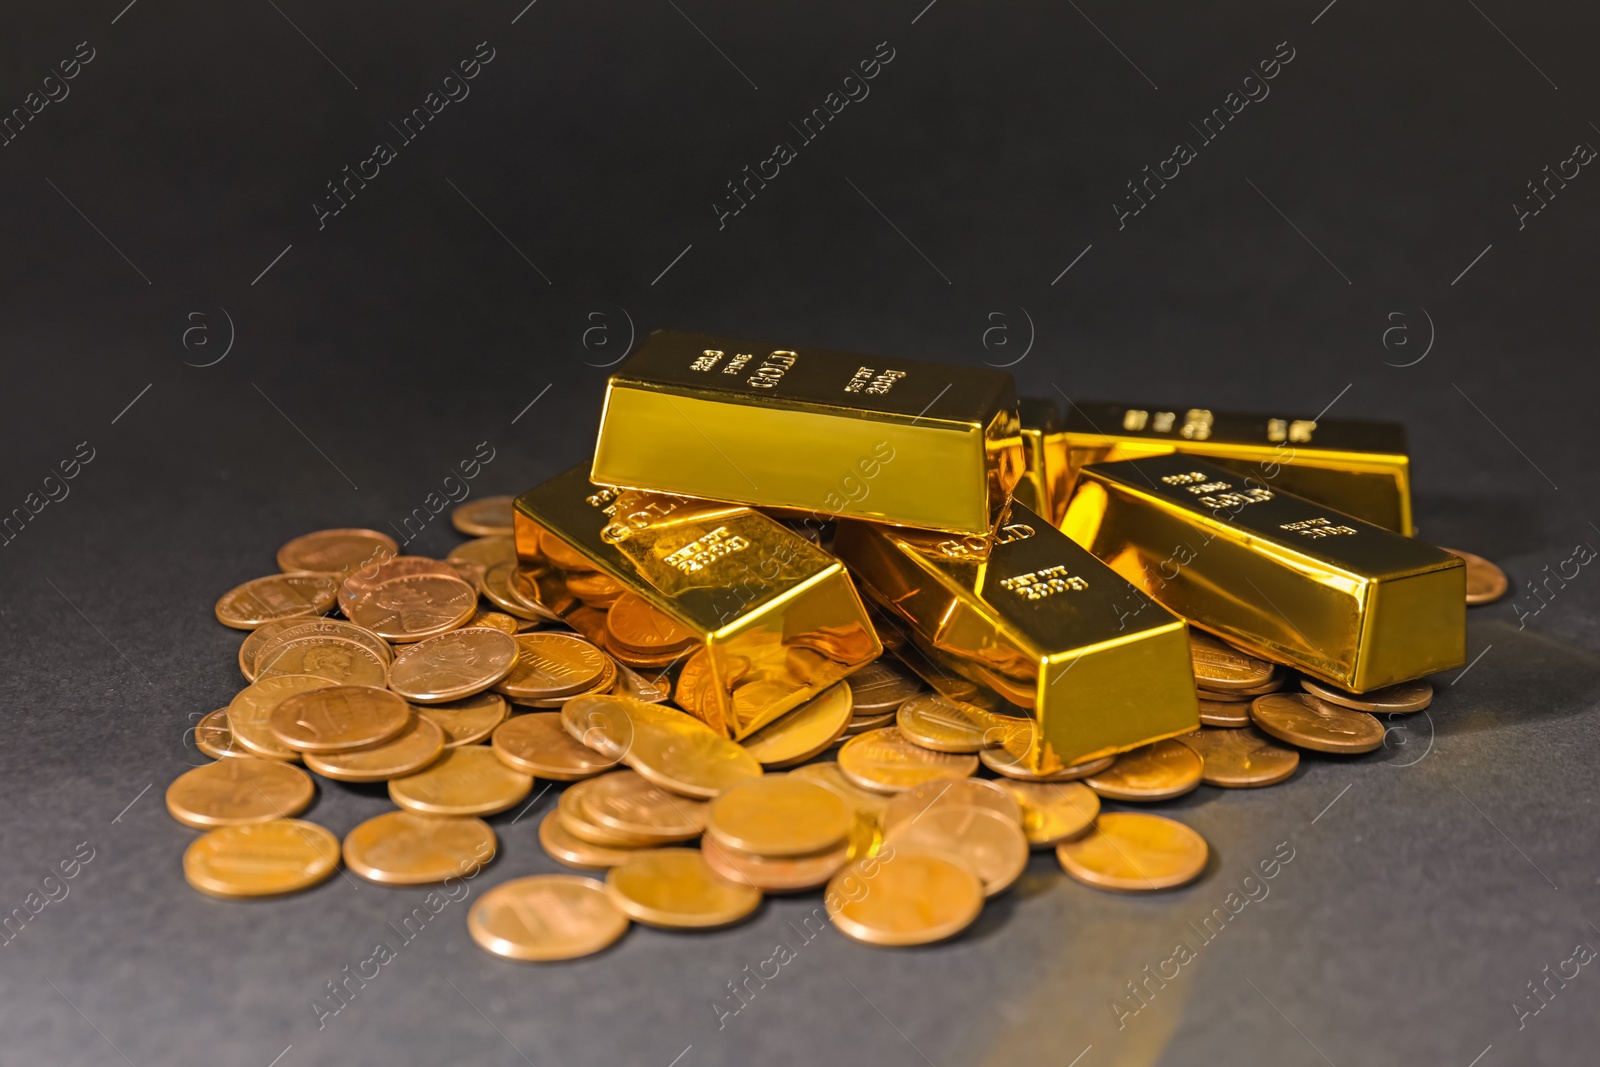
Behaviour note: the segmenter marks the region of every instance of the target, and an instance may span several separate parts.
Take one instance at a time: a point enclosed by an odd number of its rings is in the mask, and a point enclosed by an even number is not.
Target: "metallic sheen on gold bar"
[[[880,655],[881,647],[859,596],[841,562],[761,513],[741,506],[595,487],[580,465],[524,493],[515,502],[514,522],[519,568],[537,589],[540,603],[592,638],[601,635],[593,611],[565,590],[570,575],[600,572],[691,633],[695,639],[677,680],[674,701],[725,735],[739,740]]]
[[[1196,456],[1172,455],[1092,465],[1080,471],[1062,530],[1171,611],[1249,651],[1352,691],[1363,692],[1462,665],[1465,658],[1465,567],[1461,558],[1274,487],[1267,487]]]
[[[1054,523],[1058,523],[1065,511],[1071,484],[1068,467],[1068,448],[1056,404],[1048,398],[1024,397],[1019,399],[1020,433],[1024,458],[1024,472],[1013,491],[1014,499]]]
[[[591,473],[594,483],[970,534],[990,532],[1023,468],[1014,387],[1010,374],[994,370],[799,347],[790,348],[703,334],[657,330],[610,379]]]
[[[1058,439],[1065,452],[1065,479],[1070,486],[1084,465],[1179,452],[1209,457],[1218,465],[1260,483],[1318,501],[1340,511],[1407,536],[1413,535],[1409,463],[1403,426],[1394,423],[1337,419],[1293,418],[1219,412],[1196,408],[1185,411],[1110,403],[1070,403]]]
[[[1032,713],[1038,721],[1037,744],[1028,757],[1033,770],[1045,771],[1191,731],[1198,726],[1198,709],[1186,625],[1026,507],[1016,504],[986,553],[964,550],[964,542],[864,522],[841,522],[833,546],[873,600],[891,616],[908,623],[914,641],[937,654],[938,662],[996,691],[1010,703],[1010,714]]]

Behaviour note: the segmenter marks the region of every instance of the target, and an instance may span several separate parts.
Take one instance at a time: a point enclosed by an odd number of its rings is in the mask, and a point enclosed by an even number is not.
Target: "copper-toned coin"
[[[887,727],[851,737],[840,749],[838,759],[841,771],[854,783],[864,788],[886,794],[900,792],[930,781],[969,777],[977,770],[978,760],[975,756],[931,751],[907,740],[896,727]]]
[[[1301,683],[1303,690],[1324,702],[1355,710],[1374,714],[1409,713],[1420,711],[1431,705],[1434,694],[1432,685],[1424,680],[1401,683],[1359,694],[1354,694],[1310,678],[1303,678]]]
[[[704,929],[732,925],[750,916],[760,904],[761,892],[753,887],[726,879],[712,870],[698,850],[675,848],[641,851],[621,865],[608,871],[605,888],[616,906],[635,921],[664,928]]]
[[[873,730],[895,725],[897,713],[891,710],[890,712],[865,716],[853,716],[847,724],[841,736],[848,738]]]
[[[331,529],[311,533],[295,538],[281,547],[277,554],[277,564],[283,572],[309,571],[346,573],[393,557],[398,551],[398,544],[388,535],[370,529]]]
[[[456,628],[472,616],[476,608],[477,592],[459,577],[436,575],[414,575],[391,579],[379,585],[353,606],[352,621],[391,641],[412,642]]]
[[[611,605],[606,617],[605,624],[609,638],[623,650],[651,656],[676,653],[694,643],[696,638],[694,633],[635,594],[623,593]]]
[[[661,703],[670,699],[672,685],[670,675],[651,670],[648,675],[634,670],[619,662],[617,666],[617,678],[608,692],[649,703]]]
[[[1274,664],[1240,651],[1209,635],[1190,630],[1191,658],[1198,685],[1213,689],[1246,689],[1267,683],[1271,679]]]
[[[458,569],[441,561],[419,556],[396,556],[361,568],[344,576],[337,597],[339,608],[346,617],[353,619],[357,604],[368,597],[380,585],[395,578],[422,575],[436,575],[448,577],[459,577]]]
[[[864,789],[844,775],[837,761],[822,761],[801,766],[788,773],[793,777],[800,778],[817,783],[839,796],[859,814],[869,815],[874,821],[884,816],[891,798],[883,794]],[[941,780],[929,785],[933,788],[956,780]]]
[[[1249,708],[1249,700],[1214,700],[1203,694],[1199,701],[1199,718],[1201,723],[1208,726],[1237,729],[1250,725]]]
[[[595,821],[588,811],[585,801],[586,788],[591,782],[583,782],[565,790],[559,795],[556,812],[564,829],[579,840],[603,847],[636,850],[642,848],[655,847],[686,839],[682,836],[663,838],[656,834],[640,834],[626,833]]]
[[[934,807],[977,807],[992,811],[1008,821],[1021,824],[1023,811],[1015,797],[998,782],[974,778],[931,781],[892,796],[884,809],[881,820],[886,833],[899,825],[917,820]]]
[[[926,944],[950,938],[969,926],[980,914],[985,896],[979,876],[957,861],[938,854],[893,848],[875,858],[857,860],[830,879],[824,903],[838,931],[857,941],[878,946],[904,946]]]
[[[765,893],[794,893],[821,887],[850,860],[850,850],[847,843],[828,851],[800,857],[774,857],[751,854],[732,849],[709,837],[703,842],[701,851],[706,863],[714,872],[732,881],[748,885]]]
[[[584,639],[570,633],[537,632],[518,635],[514,640],[518,650],[517,660],[511,672],[495,686],[496,690],[516,701],[535,699],[560,699],[586,691],[608,677],[614,679],[615,669],[603,652]]]
[[[1062,782],[1078,780],[1100,772],[1110,767],[1115,760],[1114,756],[1096,757],[1049,772],[1035,773],[1029,769],[1024,758],[1025,748],[1017,744],[1008,743],[1005,747],[980,749],[978,757],[982,765],[1003,776],[1021,781],[1034,782]]]
[[[224,594],[215,605],[215,615],[219,622],[234,629],[251,630],[267,623],[284,619],[314,616],[326,611],[332,606],[337,585],[337,576],[321,573],[300,572],[265,576],[245,583]]]
[[[596,570],[596,566],[587,556],[573,548],[556,536],[545,530],[540,532],[538,540],[540,554],[551,563],[565,571],[584,572]]]
[[[886,657],[872,661],[853,672],[848,679],[853,689],[856,715],[892,713],[906,700],[924,691],[925,687],[919,678],[895,660]]]
[[[1006,818],[987,808],[955,805],[934,805],[915,818],[895,825],[885,830],[885,843],[897,850],[925,851],[951,856],[978,875],[983,884],[985,896],[994,896],[1010,887],[1025,869],[1029,853],[1029,844],[1018,821]]]
[[[660,705],[638,705],[654,714],[632,710],[634,741],[622,758],[628,765],[655,784],[680,795],[709,799],[742,782],[762,775],[763,768],[756,758],[735,742],[715,732],[698,720]]]
[[[299,760],[299,752],[283,744],[272,731],[270,723],[272,712],[281,701],[300,693],[334,685],[328,679],[311,676],[280,675],[262,679],[247,687],[234,697],[228,708],[229,728],[236,742],[257,756],[282,760]]]
[[[518,646],[514,638],[498,630],[484,627],[455,630],[411,644],[398,653],[390,671],[389,686],[409,701],[424,704],[443,703],[468,697],[491,687],[510,673],[518,658]]]
[[[474,941],[489,953],[509,959],[532,962],[566,960],[594,954],[608,947],[625,933],[630,922],[614,903],[603,884],[593,879],[569,875],[536,875],[502,883],[487,891],[468,912],[468,930]]]
[[[742,740],[743,747],[768,769],[788,767],[820,754],[841,737],[851,722],[852,693],[848,683],[841,681]]]
[[[1289,679],[1289,672],[1281,667],[1275,667],[1272,675],[1267,682],[1254,686],[1227,691],[1228,696],[1236,698],[1253,699],[1258,696],[1282,690]]]
[[[322,617],[308,620],[293,620],[260,628],[252,636],[261,635],[263,639],[251,661],[252,671],[258,673],[262,665],[269,661],[277,650],[290,641],[311,637],[336,637],[353,641],[371,651],[386,665],[393,661],[394,653],[388,642],[367,630],[343,619]]]
[[[503,536],[510,537],[513,532],[513,496],[490,496],[468,501],[453,509],[450,520],[456,530],[470,537]]]
[[[1081,836],[1094,822],[1100,811],[1100,797],[1081,782],[1042,783],[1002,780],[994,783],[1009,792],[1021,807],[1023,831],[1031,848],[1047,847]]]
[[[343,859],[352,872],[365,879],[382,884],[401,885],[425,884],[473,876],[496,855],[496,836],[488,824],[477,818],[451,818],[424,816],[402,811],[389,811],[357,825],[343,841]]]
[[[1208,784],[1226,788],[1242,788],[1268,786],[1286,780],[1294,773],[1300,758],[1296,749],[1280,745],[1252,727],[1242,729],[1221,729],[1205,728],[1176,740],[1195,751],[1204,760],[1203,780]]]
[[[197,838],[184,852],[183,867],[186,879],[196,890],[222,898],[241,898],[284,894],[308,888],[330,877],[338,867],[339,842],[329,830],[315,824],[295,819],[275,819],[266,823],[218,827]]]
[[[469,628],[484,627],[494,629],[513,637],[521,631],[521,625],[522,621],[511,615],[496,611],[488,611],[478,610],[465,626]]]
[[[1338,707],[1305,693],[1270,694],[1256,699],[1251,706],[1252,720],[1267,734],[1301,748],[1340,754],[1355,754],[1375,750],[1383,744],[1386,729],[1373,715]]]
[[[1198,878],[1204,871],[1210,850],[1203,837],[1192,829],[1172,819],[1145,813],[1114,812],[1101,814],[1089,834],[1057,846],[1057,859],[1072,878],[1096,888],[1128,892],[1156,891],[1181,886]]]
[[[228,724],[228,710],[224,708],[206,714],[194,728],[194,742],[198,750],[214,759],[233,758],[254,758],[253,754],[235,742]]]
[[[1101,797],[1127,801],[1156,801],[1172,799],[1190,792],[1200,784],[1203,776],[1203,762],[1194,750],[1174,740],[1168,739],[1141,746],[1117,756],[1110,768],[1084,779],[1085,784]]]
[[[468,562],[486,571],[491,567],[501,563],[515,563],[517,558],[514,539],[509,536],[500,536],[492,535],[468,541],[453,548],[446,559]]]
[[[238,661],[241,672],[248,682],[253,682],[256,677],[255,665],[257,655],[267,642],[285,629],[304,624],[304,620],[297,618],[289,618],[267,623],[248,632],[239,648]]]
[[[257,658],[257,680],[282,675],[305,675],[325,678],[334,684],[367,686],[381,688],[388,683],[388,669],[386,663],[375,653],[365,646],[341,637],[323,636],[307,636],[279,644],[269,644]]]
[[[280,762],[255,759],[228,759],[190,769],[173,781],[166,793],[167,810],[178,821],[195,828],[261,823],[298,814],[310,805],[316,791],[311,778],[299,768]]]
[[[895,721],[902,735],[921,747],[946,752],[973,754],[985,747],[985,734],[993,725],[994,716],[973,705],[952,700],[936,694],[914,696],[899,705]]]
[[[616,767],[616,760],[604,756],[573,739],[563,727],[562,716],[560,712],[537,712],[516,716],[500,724],[493,732],[492,747],[496,755],[513,769],[545,779],[564,781],[578,781],[601,774]]]
[[[324,753],[305,753],[306,767],[325,777],[348,782],[379,782],[415,774],[432,764],[444,751],[443,733],[433,722],[413,712],[404,728],[392,738],[370,746],[352,750]]]
[[[1204,702],[1225,703],[1240,703],[1247,704],[1255,698],[1250,692],[1239,690],[1215,690],[1197,686],[1197,695],[1200,701]]]
[[[655,706],[615,694],[595,694],[575,697],[564,702],[560,712],[563,727],[570,737],[611,761],[618,761],[632,747],[635,717],[647,718],[655,712]],[[661,713],[682,714],[669,708],[662,708]]]
[[[603,572],[591,572],[583,574],[571,574],[566,576],[565,583],[568,592],[577,597],[591,607],[599,609],[610,608],[624,593],[624,587]],[[526,594],[519,591],[526,600]]]
[[[534,600],[525,599],[520,593],[521,589],[533,589],[529,583],[516,581],[521,573],[514,558],[511,562],[501,562],[488,568],[481,579],[479,587],[484,596],[503,611],[524,620],[561,621],[559,617]]]
[[[427,706],[415,705],[412,710],[440,727],[444,734],[445,747],[453,748],[480,742],[491,735],[494,729],[504,721],[510,708],[505,699],[497,693],[485,692],[458,701]]]
[[[693,839],[706,828],[709,806],[704,802],[668,793],[632,771],[621,771],[575,785],[562,796],[575,803],[583,820],[629,838],[663,844]]]
[[[270,729],[278,742],[297,751],[323,753],[345,751],[375,745],[399,735],[413,716],[405,700],[389,691],[361,685],[338,685],[314,689],[287,697],[273,708],[269,718]]]
[[[486,745],[446,749],[440,758],[419,773],[389,780],[389,796],[399,807],[425,815],[483,816],[506,810],[521,802],[532,789],[532,777],[505,766]]]
[[[1485,604],[1497,600],[1506,593],[1510,583],[1502,569],[1485,558],[1462,550],[1443,549],[1465,560],[1466,566],[1466,604],[1471,605]]]
[[[539,829],[540,844],[551,857],[570,866],[593,870],[609,869],[626,861],[633,853],[635,849],[594,844],[579,837],[568,830],[558,810],[549,812],[541,821]]]
[[[727,790],[710,803],[706,824],[706,837],[741,853],[772,857],[793,857],[845,847],[855,814],[843,800],[823,786],[803,779],[780,774],[752,779]]]

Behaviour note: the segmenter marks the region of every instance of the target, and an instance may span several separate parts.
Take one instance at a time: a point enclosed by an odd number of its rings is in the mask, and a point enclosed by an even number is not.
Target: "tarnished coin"
[[[224,708],[208,713],[194,727],[194,743],[198,750],[214,759],[233,758],[254,758],[253,754],[235,741],[228,723],[228,710]]]
[[[1155,891],[1181,886],[1198,878],[1205,868],[1210,850],[1202,836],[1180,822],[1153,814],[1114,812],[1101,814],[1089,834],[1057,846],[1057,857],[1065,872],[1078,881],[1097,888],[1128,892]]]
[[[558,699],[587,691],[608,678],[614,678],[616,668],[602,652],[586,640],[570,633],[549,632],[519,634],[514,640],[518,651],[516,663],[510,673],[495,686],[496,690],[518,702],[531,699]]]
[[[1466,564],[1466,604],[1471,605],[1490,603],[1504,595],[1510,584],[1502,569],[1485,558],[1465,551],[1447,548],[1443,550],[1462,558]]]
[[[850,849],[847,843],[828,851],[807,856],[789,857],[761,856],[732,849],[708,837],[702,844],[702,854],[710,869],[729,880],[751,886],[765,893],[794,893],[821,887],[850,860]]]
[[[550,811],[542,820],[539,829],[540,844],[551,857],[570,866],[593,870],[609,869],[626,861],[637,849],[596,844],[578,837],[568,829],[559,811]]]
[[[456,628],[472,616],[476,608],[477,592],[459,577],[428,574],[394,578],[380,584],[353,606],[353,621],[392,642],[412,642]]]
[[[763,769],[755,757],[735,742],[717,733],[690,716],[655,705],[640,705],[657,712],[647,718],[633,713],[633,743],[621,758],[632,768],[658,786],[680,795],[709,799],[742,782],[762,775]]]
[[[493,733],[492,747],[496,755],[513,769],[545,779],[564,781],[578,781],[598,775],[616,766],[616,760],[604,756],[573,739],[563,727],[561,712],[537,712],[516,716],[500,724]]]
[[[511,672],[518,658],[518,645],[514,638],[498,630],[479,627],[455,630],[411,644],[397,654],[389,675],[389,687],[408,700],[422,704],[436,704],[466,698],[491,687]]]
[[[1334,706],[1306,693],[1288,693],[1259,697],[1250,704],[1253,722],[1267,734],[1301,748],[1339,754],[1353,754],[1371,751],[1381,747],[1385,734],[1385,726],[1373,715]]]
[[[514,539],[509,536],[491,535],[471,540],[456,546],[449,552],[447,559],[454,561],[464,561],[486,570],[498,564],[505,563],[515,564],[517,558]]]
[[[497,693],[485,692],[460,700],[442,704],[413,706],[413,710],[440,727],[444,734],[445,747],[453,748],[477,743],[490,735],[506,718],[510,707],[505,699]]]
[[[1203,776],[1203,762],[1193,749],[1169,739],[1141,746],[1117,756],[1109,768],[1085,779],[1085,784],[1101,797],[1127,801],[1156,801],[1172,799],[1190,792],[1200,784]]]
[[[386,665],[393,661],[394,655],[392,647],[377,635],[344,619],[320,617],[307,620],[289,620],[253,631],[253,636],[259,635],[263,638],[251,662],[253,671],[258,671],[283,644],[297,639],[311,637],[336,637],[354,641],[374,653]]]
[[[310,805],[316,790],[310,777],[298,768],[284,763],[258,759],[226,759],[188,770],[173,781],[166,793],[167,810],[176,820],[194,828],[207,829],[212,827],[261,823],[298,814]]]
[[[474,941],[491,954],[519,961],[552,961],[573,959],[597,953],[615,942],[628,928],[629,920],[616,906],[602,883],[593,879],[569,875],[536,875],[502,883],[487,891],[468,912],[468,930]]]
[[[772,857],[792,857],[836,849],[846,844],[855,816],[846,802],[820,784],[778,773],[746,781],[722,793],[709,806],[705,830],[707,838],[739,852]]]
[[[398,553],[398,546],[394,539],[380,532],[367,529],[330,529],[303,535],[288,542],[277,551],[276,563],[283,572],[309,571],[346,573],[394,556]]]
[[[487,746],[466,746],[445,750],[439,759],[417,774],[389,780],[389,797],[402,808],[425,815],[482,816],[506,810],[521,802],[532,789],[532,777],[505,766]]]
[[[1246,689],[1268,683],[1273,675],[1273,664],[1238,650],[1209,635],[1190,630],[1191,657],[1197,684],[1212,689]]]
[[[332,606],[337,586],[337,576],[322,573],[298,572],[265,576],[245,583],[224,594],[215,605],[215,615],[219,622],[234,629],[251,630],[267,623],[284,619],[320,615]]]
[[[927,782],[892,796],[883,812],[882,823],[886,833],[901,824],[917,820],[934,807],[977,807],[992,811],[1008,821],[1020,824],[1024,814],[1015,797],[998,782],[974,778],[961,778]]]
[[[762,894],[752,886],[728,880],[712,870],[698,850],[677,848],[641,851],[608,872],[605,888],[616,906],[635,921],[663,928],[701,929],[727,926],[745,919],[759,907]]]
[[[521,631],[521,625],[522,621],[511,615],[496,611],[487,611],[479,610],[468,621],[465,628],[485,627],[494,629],[513,637]]]
[[[271,715],[277,705],[285,699],[304,692],[334,685],[328,679],[311,676],[280,675],[259,680],[238,693],[228,706],[229,728],[236,742],[257,756],[271,759],[296,760],[300,758],[299,752],[283,744],[271,730]]]
[[[1241,728],[1250,725],[1249,708],[1249,700],[1213,700],[1202,694],[1199,703],[1199,719],[1202,724],[1215,727],[1230,728]]]
[[[1434,690],[1429,682],[1420,680],[1397,684],[1360,694],[1353,694],[1310,678],[1302,678],[1302,689],[1325,702],[1354,710],[1375,714],[1408,713],[1425,710],[1432,702]]]
[[[845,776],[861,787],[886,794],[900,792],[930,781],[969,777],[977,770],[978,760],[976,756],[939,752],[923,748],[906,739],[896,727],[888,727],[853,736],[840,749],[837,762]]]
[[[700,835],[707,825],[708,806],[705,802],[668,793],[632,771],[621,771],[578,784],[567,791],[585,822],[597,825],[614,834],[658,844],[689,840]]]
[[[513,532],[513,508],[514,498],[510,496],[490,496],[467,501],[454,509],[451,514],[451,522],[456,530],[470,537],[502,536],[509,537]]]
[[[183,859],[184,874],[189,884],[201,892],[224,898],[257,897],[289,893],[308,888],[330,877],[338,869],[339,841],[331,832],[316,824],[294,819],[276,819],[266,823],[219,827],[200,836],[186,849]]]
[[[958,861],[936,853],[890,848],[875,857],[855,861],[830,879],[825,895],[825,905],[837,929],[850,938],[868,944],[893,947],[926,944],[953,937],[972,923],[981,912],[985,895],[979,876]]]
[[[379,884],[412,885],[442,882],[449,878],[471,877],[495,856],[496,836],[488,824],[477,818],[451,818],[424,816],[402,811],[391,811],[367,820],[352,829],[343,842],[343,858],[352,873]]]
[[[848,682],[840,682],[743,739],[741,743],[764,767],[783,768],[802,762],[822,752],[841,737],[851,721],[853,700]]]
[[[918,677],[895,660],[884,657],[870,662],[853,672],[848,679],[852,687],[857,715],[893,713],[900,704],[924,691],[925,687]]]
[[[412,714],[406,702],[392,692],[363,685],[339,685],[313,689],[287,697],[273,708],[269,718],[270,729],[278,742],[296,751],[321,753],[346,751],[378,744],[398,735],[411,720]]]
[[[605,623],[608,638],[624,650],[651,656],[676,653],[694,643],[697,638],[694,633],[635,594],[623,593],[611,604],[606,616]]]
[[[357,749],[325,753],[305,753],[306,767],[325,777],[347,782],[379,782],[415,774],[433,763],[444,750],[443,733],[433,722],[413,712],[404,728],[395,736],[380,743]]]
[[[978,875],[983,885],[985,896],[994,896],[1010,887],[1025,869],[1029,853],[1029,844],[1018,821],[1001,816],[991,809],[957,805],[933,805],[918,817],[885,829],[885,842],[897,850],[926,851],[951,856]]]
[[[239,648],[238,661],[241,672],[248,682],[253,682],[256,677],[255,665],[257,655],[267,642],[287,628],[304,624],[305,620],[298,618],[288,618],[266,623],[248,632]]]
[[[994,783],[1008,792],[1022,808],[1021,826],[1031,848],[1049,847],[1082,835],[1095,821],[1101,806],[1099,796],[1081,782],[1043,783],[1003,780]]]
[[[265,648],[257,659],[257,679],[283,675],[305,675],[322,677],[337,685],[352,685],[384,688],[388,681],[388,670],[385,661],[368,648],[354,641],[335,636],[308,636]]]
[[[985,734],[993,724],[994,716],[973,705],[951,700],[936,694],[925,694],[910,698],[899,705],[895,722],[903,736],[922,747],[945,752],[974,754],[985,747]]]
[[[1294,773],[1300,758],[1296,749],[1280,745],[1251,726],[1244,729],[1206,729],[1175,739],[1195,751],[1204,760],[1203,780],[1208,784],[1226,788],[1241,788],[1267,786],[1286,780]]]
[[[344,576],[337,597],[338,606],[345,617],[353,619],[357,604],[367,598],[379,585],[396,578],[423,575],[437,575],[447,577],[459,577],[459,571],[452,565],[426,557],[414,556],[396,556],[361,568]]]

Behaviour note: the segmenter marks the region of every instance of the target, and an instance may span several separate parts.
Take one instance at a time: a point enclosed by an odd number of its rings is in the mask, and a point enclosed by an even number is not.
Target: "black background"
[[[1009,365],[1030,394],[1398,420],[1410,431],[1421,535],[1495,558],[1519,588],[1600,538],[1594,523],[1596,182],[1587,169],[1519,225],[1528,182],[1599,138],[1592,8],[1486,0],[1187,4],[721,3],[352,4],[112,2],[0,9],[0,110],[18,107],[83,40],[95,57],[0,153],[0,357],[5,375],[0,512],[19,506],[85,441],[94,460],[0,551],[0,913],[22,905],[50,868],[87,841],[95,856],[0,954],[0,1063],[9,1064],[514,1064],[979,1063],[1568,1064],[1591,1058],[1600,975],[1586,966],[1535,1016],[1513,1008],[1582,941],[1600,947],[1594,718],[1600,580],[1586,567],[1520,627],[1511,599],[1470,613],[1469,670],[1436,677],[1439,699],[1380,752],[1350,761],[1308,757],[1290,783],[1258,793],[1203,789],[1168,807],[1212,842],[1213,867],[1195,886],[1149,897],[1108,896],[1064,879],[1048,853],[957,942],[921,951],[877,952],[825,933],[719,1031],[711,1005],[818,900],[774,900],[747,926],[695,938],[637,928],[609,953],[567,966],[516,967],[477,950],[454,903],[320,1032],[310,1002],[426,895],[337,878],[302,896],[247,905],[208,900],[183,883],[179,857],[192,835],[162,811],[161,792],[189,760],[184,728],[237,692],[236,635],[211,618],[218,594],[272,568],[276,546],[308,529],[397,523],[480,445],[495,451],[474,492],[516,492],[586,456],[607,369],[648,328],[672,326],[961,363]],[[1296,857],[1140,1014],[1118,1021],[1112,1003],[1284,841]],[[556,868],[534,840],[552,792],[518,820],[496,817],[503,853],[475,885]],[[389,129],[486,40],[495,58],[410,144]],[[894,57],[812,144],[790,129],[883,42]],[[1211,144],[1191,129],[1279,48],[1295,57]],[[782,140],[799,155],[721,230],[712,204]],[[340,834],[388,806],[380,791],[326,787],[308,816]],[[1182,140],[1199,156],[1121,227],[1112,205]],[[398,156],[321,229],[314,205],[383,139]],[[442,516],[410,548],[441,556],[456,539]]]

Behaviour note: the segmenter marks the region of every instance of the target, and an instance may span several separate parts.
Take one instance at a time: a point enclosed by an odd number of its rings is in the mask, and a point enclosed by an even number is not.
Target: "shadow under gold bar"
[[[1174,613],[1248,650],[1349,690],[1363,692],[1461,665],[1465,658],[1465,569],[1460,557],[1281,490],[1255,485],[1210,461],[1193,456],[1171,455],[1087,466],[1079,474],[1062,530]]]
[[[599,484],[971,534],[991,531],[1023,467],[1012,376],[1000,371],[801,347],[786,348],[706,334],[656,330],[610,379],[591,474]]]
[[[1194,409],[1182,410],[1097,402],[1068,404],[1060,432],[1049,436],[1064,451],[1064,478],[1070,487],[1084,465],[1179,452],[1209,457],[1218,465],[1262,485],[1300,495],[1409,537],[1413,534],[1409,463],[1403,426],[1393,423],[1338,419],[1285,418]]]
[[[746,507],[597,487],[587,481],[587,470],[580,465],[524,493],[515,501],[514,522],[519,567],[537,588],[541,604],[592,638],[603,637],[603,616],[565,592],[571,574],[600,572],[692,633],[695,639],[678,679],[674,700],[724,735],[740,740],[881,654],[881,647],[852,581],[841,562],[768,517]]]
[[[1011,706],[998,709],[971,692],[956,696],[992,710],[1034,715],[1039,725],[1035,750],[1028,756],[1032,770],[1048,770],[1191,731],[1198,726],[1198,709],[1186,625],[1023,505],[1015,505],[986,553],[965,550],[965,542],[858,521],[840,522],[833,546],[874,602],[895,620],[906,623],[917,646],[931,653],[931,660],[994,691]],[[1144,608],[1127,620],[1127,603],[1140,602]],[[915,664],[909,649],[900,656]]]

